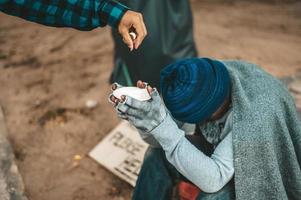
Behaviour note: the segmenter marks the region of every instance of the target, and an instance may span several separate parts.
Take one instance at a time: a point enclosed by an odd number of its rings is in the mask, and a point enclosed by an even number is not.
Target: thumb
[[[156,88],[153,88],[153,90],[150,95],[153,100],[156,101],[161,101],[161,98],[159,93]]]

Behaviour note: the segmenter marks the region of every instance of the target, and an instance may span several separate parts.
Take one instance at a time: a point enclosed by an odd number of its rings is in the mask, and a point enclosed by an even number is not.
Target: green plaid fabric
[[[116,28],[124,14],[128,9],[127,7],[119,3],[112,0],[0,0],[0,10],[5,13],[11,15],[17,16],[25,19],[31,21],[49,26],[60,27],[70,27],[81,30],[91,30],[100,26],[109,25]]]

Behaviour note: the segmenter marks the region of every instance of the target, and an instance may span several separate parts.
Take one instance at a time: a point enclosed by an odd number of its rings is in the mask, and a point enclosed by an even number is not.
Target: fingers
[[[150,103],[151,102],[145,101],[140,101],[130,97],[127,97],[125,103],[126,104],[132,108],[134,109],[138,109],[146,112],[150,111],[151,106]]]
[[[133,27],[134,27],[137,34],[137,38],[134,41],[134,48],[137,49],[138,49],[140,45],[146,36],[147,35],[147,31],[143,20],[143,16],[140,14],[138,14],[138,18],[133,25]]]
[[[147,32],[142,15],[140,13],[128,10],[123,16],[119,24],[118,29],[123,38],[123,41],[127,44],[131,51],[135,48],[135,49],[139,49],[138,48],[144,39],[147,34]],[[137,36],[136,38],[131,38],[130,33],[130,32],[134,32]]]
[[[152,93],[154,89],[149,85],[147,85],[149,84],[140,80],[138,81],[137,82],[137,87],[141,88],[142,89],[147,88],[149,94],[151,94]]]
[[[114,105],[115,106],[117,106],[117,104],[122,103],[124,103],[126,100],[126,96],[124,95],[121,96],[121,99],[118,98],[113,95],[113,94],[112,92],[109,96],[108,101]],[[112,86],[112,89],[113,91],[116,90],[117,87],[120,88],[120,86],[123,87],[120,85],[116,83],[115,82]]]
[[[122,113],[127,114],[128,110],[130,109],[129,105],[128,105],[124,103],[118,103],[115,108],[116,108],[117,112],[121,112]]]
[[[128,108],[125,107],[127,106],[121,106],[124,105],[125,104],[121,104],[126,100],[125,96],[122,96],[122,99],[120,100],[116,98],[113,94],[111,94],[108,99],[110,103],[112,103],[114,106],[118,117],[125,120],[128,120],[128,116],[125,112]],[[119,104],[120,106],[118,106]]]
[[[122,96],[121,99],[117,99],[114,95],[111,95],[109,99],[110,99],[110,102],[112,102],[114,106],[117,110],[126,114],[133,115],[137,115],[137,113],[149,112],[151,110],[151,106],[150,102],[144,101],[140,101],[133,98],[129,97]],[[131,111],[132,110],[134,111]]]
[[[123,102],[118,103],[115,108],[116,108],[117,113],[121,114],[121,113],[128,116],[135,116],[137,118],[142,118],[142,116],[144,112],[144,110],[140,109],[142,110],[135,109],[128,104],[127,105],[128,99],[127,101],[122,103]]]
[[[126,114],[121,112],[116,109],[117,115],[119,118],[126,120],[128,120],[128,115],[126,115]]]
[[[119,88],[123,87],[123,85],[119,84],[116,82],[112,84],[111,87],[112,92],[113,91]]]
[[[140,101],[128,96],[127,97],[124,95],[121,96],[121,99],[119,99],[112,94],[109,97],[109,102],[113,104],[115,108],[119,103],[125,104],[134,109],[138,109],[147,112],[151,110],[151,103],[148,101]],[[147,83],[140,81],[138,81],[137,84],[138,87],[143,88],[147,87],[147,89],[153,100],[157,101],[161,101],[160,95],[156,89],[151,87],[152,86],[147,85]],[[112,90],[115,90],[117,86],[115,84],[112,85]]]
[[[108,101],[115,106],[118,104],[116,104],[117,102],[117,98],[115,98],[113,94],[110,94],[109,98],[108,96]]]
[[[148,83],[144,82],[140,80],[138,80],[137,83],[137,87],[143,89],[146,87],[147,87]]]
[[[126,43],[130,50],[131,52],[134,48],[134,43],[129,33],[129,28],[128,28],[125,26],[121,26],[119,30],[120,33],[123,39],[124,43]]]
[[[109,100],[113,103],[117,103],[118,99],[112,94],[109,96]]]
[[[143,111],[134,109],[132,108],[128,105],[124,103],[120,103],[115,107],[118,117],[127,120],[131,120],[129,119],[136,120],[141,120],[143,115]]]
[[[147,88],[148,93],[150,94],[155,90],[150,86],[148,85]]]
[[[109,99],[108,97],[109,102],[113,104],[115,108],[119,103],[124,103],[126,99],[127,98],[123,95],[122,97],[121,95],[121,99],[116,98],[113,94],[110,94]]]
[[[155,101],[161,101],[161,98],[159,93],[156,88],[153,88],[150,94],[152,99]]]
[[[125,96],[124,99],[121,99],[121,100],[115,97],[113,94],[113,93],[109,95],[108,101],[114,105],[115,106],[122,100],[125,100]],[[123,87],[123,86],[115,82],[115,84],[114,82],[111,86],[111,90],[113,91],[119,88]]]

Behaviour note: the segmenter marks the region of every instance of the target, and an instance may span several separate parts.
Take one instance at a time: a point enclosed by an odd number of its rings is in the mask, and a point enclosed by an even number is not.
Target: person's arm
[[[31,21],[49,26],[60,27],[70,27],[75,28],[81,30],[90,30],[102,26],[109,24],[110,26],[117,27],[122,17],[128,8],[117,2],[110,0],[99,0],[101,1],[93,0],[47,0],[49,1],[41,0],[0,0],[0,10],[5,13],[11,15],[17,16],[25,19]]]
[[[149,133],[138,129],[139,134],[142,139],[152,147],[155,148],[159,148],[161,147],[158,141],[150,134]],[[184,123],[177,120],[173,119],[176,124],[177,125],[179,129],[183,130],[185,133],[185,135],[190,135],[194,133],[195,129],[195,125],[193,124]]]
[[[148,101],[138,101],[128,96],[124,97],[119,101],[118,99],[112,98],[113,102],[115,102],[115,107],[118,112],[133,125],[138,129],[152,136],[158,142],[165,152],[167,158],[171,164],[173,164],[178,171],[202,190],[202,191],[210,193],[216,192],[219,190],[230,181],[234,174],[233,160],[232,137],[231,131],[227,136],[218,146],[211,157],[209,157],[199,150],[185,138],[185,134],[183,130],[179,129],[177,125],[172,118],[167,112],[157,91],[151,89],[148,89],[152,99]]]
[[[231,132],[219,143],[211,157],[207,156],[199,150],[186,139],[182,130],[178,129],[176,124],[172,121],[170,117],[167,117],[163,122],[150,133],[160,144],[164,150],[167,158],[170,163],[173,164],[178,171],[197,186],[203,191],[209,193],[217,192],[230,181],[234,174],[233,154],[232,139],[232,134]]]
[[[80,30],[90,30],[107,25],[111,26],[118,29],[124,40],[130,49],[136,48],[137,49],[147,34],[143,19],[141,14],[131,11],[125,6],[113,0],[0,0],[0,11],[1,11],[7,14],[17,16],[30,21],[49,26],[58,27],[71,27]],[[137,33],[137,38],[133,41],[128,33],[132,25]]]

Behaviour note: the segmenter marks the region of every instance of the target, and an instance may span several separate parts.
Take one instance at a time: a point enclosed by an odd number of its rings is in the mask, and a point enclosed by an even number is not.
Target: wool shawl
[[[233,149],[234,153],[235,183],[236,200],[257,200],[261,199],[266,200],[286,200],[284,199],[294,200],[301,199],[301,125],[299,117],[296,110],[295,102],[284,84],[260,68],[259,66],[241,61],[222,61],[226,66],[229,71],[231,78],[231,92],[233,115]]]

